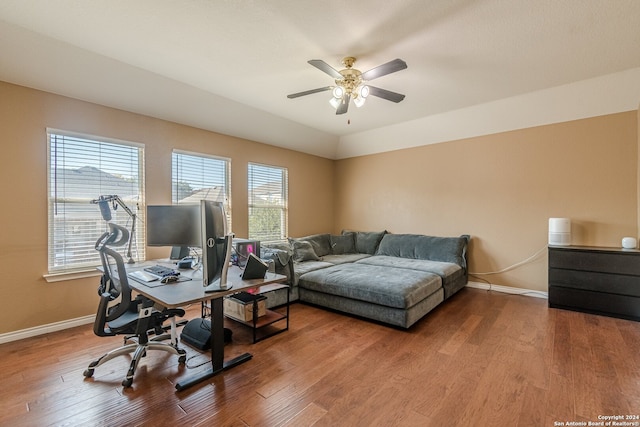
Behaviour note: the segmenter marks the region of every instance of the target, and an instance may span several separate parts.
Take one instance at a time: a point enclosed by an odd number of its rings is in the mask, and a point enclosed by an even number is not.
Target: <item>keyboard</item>
[[[143,270],[146,272],[159,277],[160,278],[171,275],[176,276],[180,275],[180,273],[170,268],[159,265],[155,265],[153,266],[145,267]]]

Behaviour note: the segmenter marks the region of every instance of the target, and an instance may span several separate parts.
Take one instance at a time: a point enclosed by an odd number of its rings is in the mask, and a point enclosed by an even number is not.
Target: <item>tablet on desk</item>
[[[158,276],[153,275],[142,270],[132,272],[128,273],[128,277],[132,278],[136,280],[145,284],[149,282],[157,281],[159,280]]]
[[[166,285],[170,285],[178,283],[193,280],[190,278],[181,276],[177,280],[166,282],[155,276],[144,271],[136,271],[134,272],[128,273],[128,277],[148,287],[157,287]]]

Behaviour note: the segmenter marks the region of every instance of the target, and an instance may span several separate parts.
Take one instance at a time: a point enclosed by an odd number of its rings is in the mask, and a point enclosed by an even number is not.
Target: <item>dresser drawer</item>
[[[624,295],[640,297],[640,276],[636,276],[613,274],[551,268],[549,271],[549,286],[555,285],[570,288]]]
[[[560,308],[591,313],[634,320],[640,320],[640,298],[597,292],[575,289],[565,288],[558,286],[550,286],[549,291],[549,306],[553,308]]]
[[[570,250],[550,249],[549,256],[549,268],[558,268],[585,271],[635,275],[640,276],[640,258],[637,252],[630,252],[626,253],[621,250],[614,252],[609,252],[585,250]]]

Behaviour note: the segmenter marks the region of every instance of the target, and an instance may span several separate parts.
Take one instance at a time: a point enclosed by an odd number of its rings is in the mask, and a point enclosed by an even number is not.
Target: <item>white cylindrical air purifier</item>
[[[549,218],[549,237],[548,241],[549,245],[560,246],[567,246],[571,245],[571,220],[568,218]]]

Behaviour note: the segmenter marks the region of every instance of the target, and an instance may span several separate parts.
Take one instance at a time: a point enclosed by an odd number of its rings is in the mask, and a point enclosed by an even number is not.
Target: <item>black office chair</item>
[[[135,371],[140,359],[146,355],[147,350],[164,350],[179,356],[178,363],[186,363],[186,351],[178,348],[177,337],[175,330],[175,316],[183,317],[185,313],[183,309],[165,309],[159,310],[153,307],[153,301],[139,295],[133,301],[124,263],[121,255],[109,247],[127,244],[129,233],[127,229],[116,224],[109,223],[110,231],[103,234],[97,241],[95,247],[99,251],[104,272],[98,290],[100,300],[94,325],[94,333],[99,336],[107,336],[124,335],[124,345],[107,353],[90,364],[83,374],[87,378],[93,376],[95,368],[120,355],[134,352],[128,372],[121,384],[125,387],[131,387]],[[167,334],[163,324],[167,319],[171,319],[171,334]],[[159,342],[171,338],[171,343]],[[156,335],[149,339],[150,331]]]

